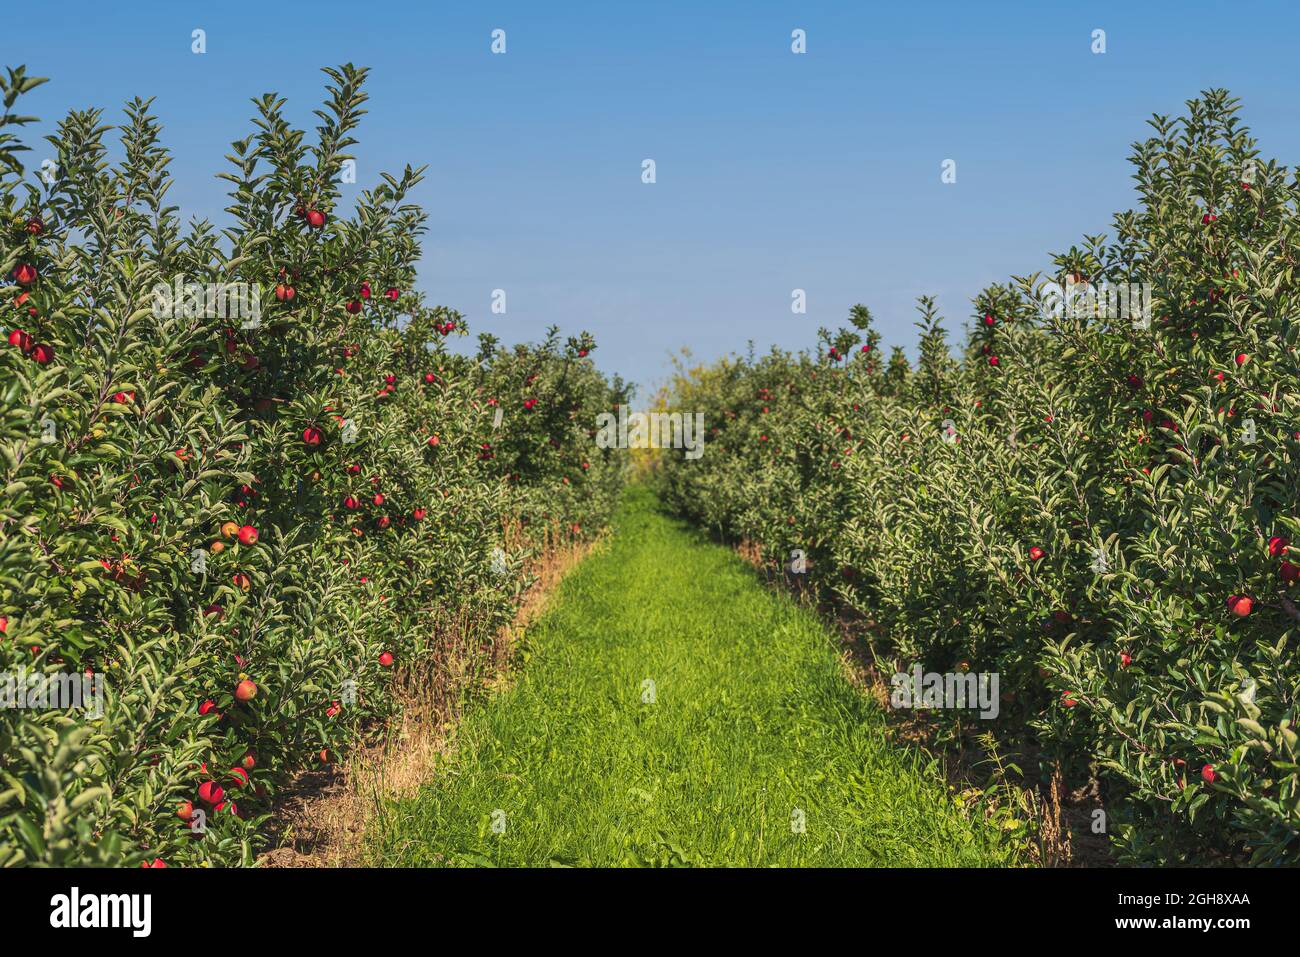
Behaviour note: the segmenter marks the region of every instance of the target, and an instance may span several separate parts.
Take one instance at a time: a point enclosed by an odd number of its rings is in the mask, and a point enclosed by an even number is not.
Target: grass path
[[[608,543],[567,577],[528,636],[525,660],[511,688],[472,709],[434,778],[415,798],[388,806],[366,844],[373,863],[405,866],[464,865],[988,866],[1013,859],[988,826],[964,819],[946,798],[938,773],[920,758],[885,743],[880,710],[844,680],[830,634],[813,614],[765,588],[736,556],[659,512],[647,489],[631,488]],[[805,833],[791,833],[801,811]]]

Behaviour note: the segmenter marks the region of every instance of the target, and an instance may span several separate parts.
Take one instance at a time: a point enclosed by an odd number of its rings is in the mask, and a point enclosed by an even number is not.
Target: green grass
[[[372,864],[403,866],[458,865],[983,866],[1013,863],[1016,857],[989,825],[965,819],[950,801],[934,764],[885,742],[881,711],[844,679],[832,636],[814,614],[766,588],[736,556],[659,512],[651,492],[633,486],[620,512],[610,542],[567,577],[528,636],[526,657],[509,690],[479,704],[464,720],[448,757],[416,798],[386,806],[366,840]],[[806,833],[791,833],[796,808],[806,816]],[[645,679],[654,681],[656,702],[642,703]],[[504,811],[505,833],[493,833],[496,810]]]

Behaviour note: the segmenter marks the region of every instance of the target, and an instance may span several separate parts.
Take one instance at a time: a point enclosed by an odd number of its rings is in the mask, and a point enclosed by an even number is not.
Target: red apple
[[[310,227],[319,229],[325,224],[325,217],[322,212],[313,209],[306,212],[306,220]]]
[[[258,541],[259,534],[255,527],[248,525],[244,525],[239,528],[237,535],[241,544],[248,545],[252,545]]]
[[[199,786],[198,793],[200,800],[207,804],[212,805],[220,803],[223,799],[225,793],[223,788],[214,781],[209,780],[204,782]]]
[[[1250,614],[1253,608],[1253,600],[1247,596],[1239,596],[1233,595],[1228,598],[1227,605],[1229,612],[1238,617],[1245,618]]]
[[[236,699],[242,702],[247,702],[256,696],[258,692],[258,687],[253,681],[246,679],[239,682],[236,688],[234,695]]]
[[[322,439],[322,434],[319,429],[312,427],[307,427],[302,434],[302,438],[305,444],[309,447],[315,447],[319,445]]]
[[[381,653],[378,660],[382,667],[391,667],[394,660],[392,654],[386,651]]]

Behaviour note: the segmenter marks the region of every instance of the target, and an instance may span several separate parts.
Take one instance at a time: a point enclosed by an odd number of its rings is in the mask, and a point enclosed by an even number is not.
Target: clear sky
[[[171,197],[184,214],[221,220],[225,185],[216,179],[231,141],[251,131],[251,97],[271,89],[289,97],[290,116],[309,129],[326,80],[318,68],[348,61],[372,67],[370,112],[358,135],[359,189],[407,163],[430,165],[416,199],[432,214],[419,281],[430,301],[462,310],[474,331],[490,330],[508,341],[539,339],[550,324],[596,334],[599,365],[650,388],[665,376],[669,353],[687,345],[700,360],[756,346],[810,344],[818,326],[838,323],[856,301],[870,305],[887,342],[914,346],[915,297],[934,294],[955,333],[969,320],[970,300],[984,285],[1034,271],[1087,233],[1108,232],[1111,214],[1134,203],[1127,157],[1151,113],[1173,114],[1202,89],[1224,85],[1243,100],[1243,114],[1265,153],[1289,165],[1300,152],[1300,105],[1293,82],[1300,51],[1300,4],[1284,2],[894,3],[520,2],[153,2],[64,0],[4,5],[0,66],[21,64],[53,81],[26,98],[25,111],[53,120],[72,107],[101,106],[115,122],[128,97],[155,95],[177,182]],[[808,314],[791,314],[791,290],[807,290]],[[491,315],[491,294],[506,290],[507,314]],[[206,30],[207,53],[191,53],[191,32]],[[806,30],[807,53],[791,52],[794,29]],[[494,29],[506,31],[506,54],[490,51]],[[642,161],[655,160],[657,183],[642,183]],[[956,160],[956,183],[940,182],[945,159]],[[1094,29],[1106,30],[1106,53],[1091,52]]]

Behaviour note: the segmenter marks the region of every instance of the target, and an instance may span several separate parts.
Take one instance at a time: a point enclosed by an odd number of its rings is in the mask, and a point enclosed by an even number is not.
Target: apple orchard
[[[589,334],[509,347],[480,334],[477,356],[455,354],[447,343],[469,334],[464,317],[413,291],[426,215],[408,199],[421,170],[386,175],[345,210],[338,185],[364,111],[364,68],[332,68],[313,136],[291,126],[275,93],[255,99],[252,132],[229,149],[226,225],[184,224],[167,200],[169,158],[148,101],[132,100],[117,125],[95,110],[69,112],[30,164],[20,97],[41,81],[12,68],[0,82],[0,306],[6,339],[0,346],[0,673],[89,676],[103,714],[48,708],[0,708],[0,865],[202,866],[252,863],[274,800],[302,770],[327,766],[382,727],[414,683],[449,700],[464,695],[503,664],[496,636],[513,617],[538,554],[601,530],[621,496],[627,454],[596,433],[629,399],[627,387],[595,370]],[[998,699],[981,718],[937,711],[941,734],[965,747],[985,731],[1014,752],[1032,786],[1061,774],[1086,808],[1104,809],[1108,839],[1121,862],[1294,862],[1300,859],[1300,767],[1297,762],[1300,415],[1296,271],[1300,187],[1293,172],[1260,157],[1225,91],[1208,91],[1133,149],[1139,207],[1114,217],[1114,241],[1097,235],[1053,258],[1052,274],[1017,277],[980,293],[965,342],[953,347],[930,299],[922,299],[916,364],[895,348],[887,359],[865,306],[807,351],[730,359],[676,377],[670,404],[705,430],[687,450],[661,451],[653,478],[664,501],[708,530],[760,545],[773,566],[798,551],[817,594],[850,620],[880,671],[997,674]],[[1094,309],[1044,308],[1044,281],[1058,290],[1148,289],[1149,322]],[[232,318],[205,289],[251,290],[257,310]]]
[[[426,305],[412,289],[425,215],[406,199],[421,172],[386,175],[350,209],[341,208],[337,183],[365,104],[365,70],[348,66],[327,72],[328,95],[312,145],[284,119],[282,99],[270,93],[255,101],[254,132],[230,148],[228,226],[183,226],[167,200],[169,159],[147,101],[132,101],[115,127],[97,111],[73,111],[57,127],[52,168],[25,169],[18,98],[40,81],[8,70],[0,129],[0,295],[7,341],[1,350],[0,670],[87,673],[106,692],[102,718],[54,709],[0,709],[0,865],[91,864],[162,866],[251,863],[271,801],[297,771],[327,765],[392,713],[402,679],[428,682],[453,697],[499,665],[494,640],[528,583],[526,561],[546,546],[599,531],[622,486],[619,459],[592,444],[590,422],[627,396],[593,369],[589,335],[508,349],[482,335],[477,357],[452,355],[445,343],[468,332],[460,314]],[[258,321],[236,322],[212,308],[158,308],[158,289],[233,284],[258,290]]]
[[[708,448],[698,463],[667,457],[662,482],[664,498],[703,526],[760,543],[773,564],[802,549],[821,594],[858,621],[877,668],[887,676],[922,664],[928,671],[997,673],[1002,699],[996,722],[937,711],[945,733],[970,748],[974,734],[991,731],[1020,757],[1032,785],[1060,769],[1083,811],[1105,810],[1107,836],[1123,862],[1295,862],[1300,859],[1300,781],[1295,724],[1300,693],[1296,583],[1300,575],[1300,282],[1300,187],[1293,172],[1260,156],[1226,91],[1207,91],[1178,118],[1156,117],[1131,156],[1140,206],[1114,217],[1114,242],[1098,235],[1053,258],[1052,274],[1016,277],[977,296],[970,330],[955,356],[930,299],[921,300],[919,359],[913,369],[899,348],[886,358],[866,307],[854,307],[845,328],[821,331],[815,351],[731,360],[678,375],[669,401],[706,416]],[[1043,287],[1151,288],[1149,319],[1091,309],[1044,308]]]

